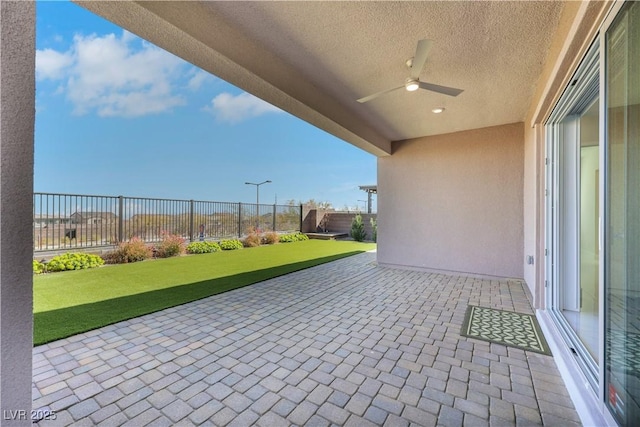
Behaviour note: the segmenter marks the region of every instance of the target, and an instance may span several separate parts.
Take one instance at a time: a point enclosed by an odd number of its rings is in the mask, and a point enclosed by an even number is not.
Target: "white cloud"
[[[201,88],[203,84],[204,84],[208,81],[215,81],[216,77],[207,72],[202,70],[198,70],[194,68],[194,71],[187,84],[188,89],[195,92]]]
[[[52,49],[36,50],[36,79],[43,80],[49,79],[53,80],[60,79],[73,61],[72,55],[67,52],[61,53]]]
[[[218,95],[212,99],[211,105],[204,107],[204,110],[211,112],[220,121],[231,123],[238,123],[253,117],[257,117],[269,113],[275,113],[283,111],[278,108],[248,93],[244,92],[236,96],[225,92]]]
[[[175,80],[179,77],[185,63],[180,59],[144,41],[138,50],[131,45],[140,39],[125,31],[120,38],[113,34],[102,36],[92,35],[88,36],[76,35],[70,48],[65,53],[49,49],[37,52],[37,59],[36,70],[38,78],[43,79],[61,80],[62,89],[68,100],[72,102],[75,114],[85,114],[94,110],[99,116],[113,116],[132,117],[168,111],[177,106],[185,104],[185,98],[174,93]]]

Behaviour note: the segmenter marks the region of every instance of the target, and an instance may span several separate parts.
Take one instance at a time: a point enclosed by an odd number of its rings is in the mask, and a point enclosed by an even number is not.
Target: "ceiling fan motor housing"
[[[407,91],[414,91],[418,89],[420,87],[419,82],[417,79],[411,78],[407,78],[405,83],[405,87]]]

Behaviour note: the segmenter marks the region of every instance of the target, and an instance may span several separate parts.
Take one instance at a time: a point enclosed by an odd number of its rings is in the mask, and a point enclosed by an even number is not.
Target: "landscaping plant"
[[[197,241],[199,242],[192,242],[188,244],[186,248],[186,252],[190,254],[198,254],[211,253],[216,252],[222,250],[219,244],[214,242],[208,241],[201,241],[203,242]]]
[[[46,265],[36,260],[33,260],[33,270],[34,274],[41,274],[45,272],[46,270]]]
[[[252,232],[244,238],[243,242],[242,242],[244,247],[255,247],[260,246],[261,242],[261,238],[259,234],[256,232]]]
[[[229,239],[225,240],[222,240],[219,244],[222,250],[226,251],[227,250],[234,250],[241,249],[243,248],[243,244],[240,240],[236,239]]]
[[[366,239],[366,233],[365,228],[362,217],[360,213],[357,213],[352,221],[350,235],[355,241],[361,242]]]
[[[185,239],[177,235],[169,234],[164,234],[162,240],[155,248],[155,256],[162,258],[167,258],[184,254],[186,248],[185,243]]]
[[[150,257],[152,252],[150,248],[138,237],[133,237],[127,242],[121,242],[116,250],[105,255],[105,262],[111,264],[118,264],[142,261]]]
[[[377,221],[375,218],[371,217],[370,219],[370,223],[373,231],[371,232],[373,233],[372,238],[373,242],[377,242]]]
[[[268,244],[266,245],[274,244],[279,242],[279,235],[275,232],[266,232],[262,237],[262,244]]]
[[[104,260],[100,256],[83,253],[68,253],[56,256],[49,261],[45,269],[50,272],[54,272],[72,270],[79,270],[99,267],[104,264]]]
[[[309,240],[308,236],[304,233],[296,232],[297,233],[292,233],[279,236],[279,241],[282,243],[287,243],[301,241]]]

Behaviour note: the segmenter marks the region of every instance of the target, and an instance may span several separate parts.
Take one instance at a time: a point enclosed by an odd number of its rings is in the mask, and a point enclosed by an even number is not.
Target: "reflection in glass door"
[[[573,114],[566,117],[559,123],[560,133],[558,152],[558,182],[559,186],[558,203],[559,214],[558,223],[558,273],[556,308],[561,315],[560,324],[565,327],[572,347],[583,356],[584,363],[594,379],[597,375],[597,367],[599,360],[599,259],[599,157],[599,103],[597,95],[597,74],[589,78],[591,89],[584,92],[587,99],[580,96],[570,110]]]
[[[605,214],[606,221],[604,250],[605,254],[606,323],[605,330],[605,397],[607,405],[620,425],[637,426],[640,419],[640,3],[629,1],[618,15],[606,34],[606,111],[607,133],[606,158],[607,164]]]
[[[598,363],[599,337],[599,195],[599,103],[597,99],[580,118],[580,171],[579,186],[580,190],[579,219],[580,228],[579,249],[579,311],[572,324],[573,328],[589,353],[596,363]]]

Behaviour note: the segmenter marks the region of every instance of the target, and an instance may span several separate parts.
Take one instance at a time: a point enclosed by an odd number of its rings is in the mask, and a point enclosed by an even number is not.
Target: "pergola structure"
[[[359,189],[365,191],[367,194],[367,213],[372,213],[372,194],[377,194],[377,185],[368,185],[363,186],[359,186]]]

